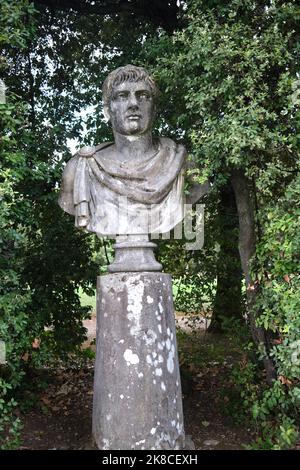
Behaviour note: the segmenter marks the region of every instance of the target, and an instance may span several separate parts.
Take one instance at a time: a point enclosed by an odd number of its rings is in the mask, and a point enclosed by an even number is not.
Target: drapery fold
[[[176,145],[170,138],[159,138],[157,151],[149,157],[133,161],[121,161],[109,158],[103,149],[111,144],[107,143],[96,147],[90,152],[79,151],[68,163],[64,173],[67,181],[62,187],[59,204],[65,211],[75,215],[75,225],[100,234],[107,234],[113,229],[122,230],[116,233],[126,233],[132,229],[131,233],[141,233],[147,229],[146,234],[150,231],[149,227],[143,226],[142,220],[150,210],[153,216],[158,217],[155,231],[160,231],[158,226],[169,226],[168,231],[176,219],[182,218],[183,190],[183,174],[186,152],[182,145]],[[110,218],[120,217],[120,202],[121,198],[127,198],[126,209],[130,215],[126,224],[124,217],[124,207],[122,211],[122,229],[115,220],[111,222]],[[134,224],[139,218],[138,227],[139,231],[134,231]],[[73,171],[68,171],[68,164]],[[166,217],[170,219],[168,224]]]

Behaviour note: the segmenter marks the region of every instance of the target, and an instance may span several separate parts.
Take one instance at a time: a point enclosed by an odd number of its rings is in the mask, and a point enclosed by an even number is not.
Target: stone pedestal
[[[179,371],[171,281],[171,275],[152,272],[110,274],[98,277],[97,290],[97,347],[94,384],[93,423],[93,435],[99,449],[113,450],[142,449],[183,449],[185,444],[180,376]]]
[[[108,270],[110,273],[117,272],[125,272],[162,271],[162,265],[156,261],[153,250],[156,248],[156,244],[149,241],[149,235],[128,235],[126,236],[117,236],[117,242],[114,246],[115,252],[115,260],[108,266]]]

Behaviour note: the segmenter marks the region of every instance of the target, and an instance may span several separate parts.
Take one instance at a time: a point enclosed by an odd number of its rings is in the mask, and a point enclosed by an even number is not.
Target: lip
[[[137,115],[133,114],[135,115],[128,115],[127,118],[130,119],[137,119],[141,118],[141,115]]]

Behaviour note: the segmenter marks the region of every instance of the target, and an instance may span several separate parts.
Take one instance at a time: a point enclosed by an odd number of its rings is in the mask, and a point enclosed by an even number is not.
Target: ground
[[[236,410],[231,410],[227,391],[231,390],[230,372],[234,362],[243,360],[240,353],[227,337],[207,334],[201,322],[191,331],[182,316],[177,316],[179,353],[182,381],[184,414],[186,434],[193,440],[196,449],[210,450],[215,449],[244,449],[254,438],[254,431],[244,423],[236,425]],[[93,449],[91,434],[92,401],[93,395],[93,358],[82,360],[70,360],[68,364],[60,364],[55,368],[38,371],[32,377],[32,382],[45,384],[43,390],[34,395],[34,401],[28,411],[18,411],[24,424],[22,432],[22,444],[20,449]],[[84,344],[84,348],[90,348],[90,344],[95,336],[95,316],[84,323],[88,330],[88,341]],[[234,413],[235,421],[231,418]]]

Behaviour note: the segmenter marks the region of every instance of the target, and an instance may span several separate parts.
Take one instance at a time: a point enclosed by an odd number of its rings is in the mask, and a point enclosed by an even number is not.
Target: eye
[[[150,93],[146,91],[141,91],[138,95],[139,99],[144,100],[149,100],[151,97]]]
[[[113,98],[118,99],[122,100],[127,99],[128,95],[128,93],[124,91],[122,92],[120,92],[116,93],[115,97]]]

